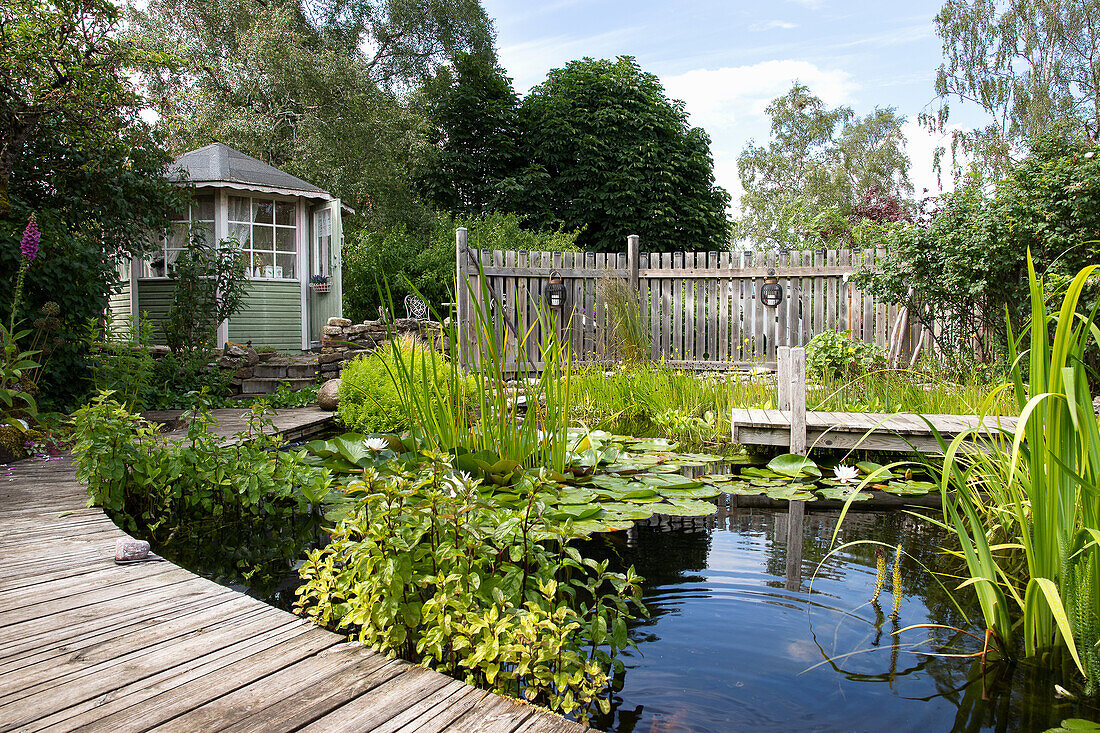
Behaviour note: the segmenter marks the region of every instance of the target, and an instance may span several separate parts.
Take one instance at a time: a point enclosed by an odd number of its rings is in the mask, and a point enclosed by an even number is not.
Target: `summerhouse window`
[[[215,206],[213,193],[194,197],[189,205],[174,213],[168,236],[161,241],[159,248],[143,260],[139,272],[139,278],[167,278],[173,274],[180,254],[186,247],[192,231],[199,232],[212,245],[214,241],[215,221]]]
[[[295,203],[267,197],[230,196],[228,200],[228,213],[229,235],[240,243],[245,259],[245,266],[248,276],[253,279],[296,279],[297,245],[297,211]]]

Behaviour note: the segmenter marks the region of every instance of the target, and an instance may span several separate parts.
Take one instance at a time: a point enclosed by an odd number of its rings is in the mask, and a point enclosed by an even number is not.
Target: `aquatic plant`
[[[346,632],[351,638],[390,655],[399,655],[482,687],[535,702],[584,720],[597,709],[607,712],[612,673],[623,668],[617,653],[633,644],[627,634],[627,622],[645,610],[640,601],[639,578],[630,567],[624,574],[608,572],[608,563],[590,560],[568,544],[571,523],[551,520],[541,496],[549,486],[545,470],[515,487],[522,500],[516,508],[504,508],[480,494],[480,480],[455,470],[448,456],[428,453],[426,465],[387,476],[369,468],[346,489],[359,503],[333,531],[330,545],[311,552],[300,572],[302,579],[295,610],[315,623]]]
[[[945,523],[957,534],[971,578],[967,583],[977,595],[987,626],[1007,653],[1015,654],[1013,631],[1017,623],[1022,633],[1025,655],[1033,656],[1053,647],[1065,647],[1086,679],[1086,694],[1100,693],[1100,545],[1100,436],[1084,365],[1086,350],[1100,344],[1100,332],[1094,322],[1095,310],[1087,318],[1076,312],[1082,291],[1095,266],[1083,269],[1070,283],[1057,314],[1048,313],[1041,281],[1028,254],[1031,319],[1018,338],[1009,326],[1013,389],[1021,415],[1015,431],[997,430],[989,437],[977,436],[977,429],[961,434],[947,446],[940,473]],[[960,446],[970,437],[982,443],[983,451],[963,451]],[[1018,570],[1012,565],[1014,553],[1022,553],[1023,561]],[[1027,336],[1030,348],[1021,354],[1017,350]]]

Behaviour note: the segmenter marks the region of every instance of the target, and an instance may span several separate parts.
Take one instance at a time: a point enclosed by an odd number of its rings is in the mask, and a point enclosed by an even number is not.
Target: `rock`
[[[322,353],[319,355],[319,363],[322,365],[341,361],[344,357],[344,352]]]
[[[327,321],[327,325],[331,326],[346,327],[351,326],[353,322],[349,319],[340,317],[330,317]]]
[[[148,557],[150,549],[150,544],[146,541],[129,538],[120,538],[116,540],[115,561],[134,561],[146,559]]]
[[[343,330],[340,326],[336,326],[327,325],[322,328],[322,334],[325,336],[338,336],[343,335]]]
[[[318,392],[317,403],[321,409],[331,411],[336,411],[339,400],[339,390],[341,382],[341,378],[334,378],[326,381],[320,388]]]
[[[1093,401],[1094,412],[1098,415],[1100,415],[1100,396],[1096,396]]]
[[[223,357],[230,357],[242,361],[244,366],[255,366],[260,360],[258,353],[252,348],[248,346],[231,342],[228,341],[223,351]]]
[[[253,377],[254,371],[252,367],[241,367],[235,371],[234,378],[237,379],[248,379]]]

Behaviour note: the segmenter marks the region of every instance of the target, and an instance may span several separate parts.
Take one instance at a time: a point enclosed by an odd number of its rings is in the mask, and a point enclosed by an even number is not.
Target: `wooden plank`
[[[821,277],[815,277],[813,281],[813,317],[812,334],[816,335],[825,331],[827,327],[825,319],[825,294],[824,279]],[[821,265],[824,261],[824,251],[817,248],[814,252],[814,259],[815,265]]]
[[[805,350],[801,348],[795,348],[790,350],[790,377],[791,381],[790,396],[791,403],[790,420],[790,452],[805,456],[808,452],[806,412],[806,363]]]
[[[718,278],[716,285],[716,296],[718,304],[718,335],[717,350],[714,359],[720,361],[726,361],[731,360],[730,353],[730,336],[731,328],[730,299],[729,289],[731,280],[727,278]],[[730,265],[730,252],[724,251],[719,254],[719,270],[726,271]]]
[[[839,277],[852,272],[852,268],[839,266],[831,267],[813,264],[792,267],[791,275],[801,277]],[[720,277],[723,273],[715,269],[706,267],[682,267],[680,268],[682,277]],[[748,264],[739,275],[750,278],[757,277],[761,278],[767,275],[767,267],[758,262],[754,264]],[[639,270],[639,278],[667,277],[660,271],[651,267]]]
[[[862,326],[862,340],[866,343],[874,343],[874,320],[875,313],[874,300],[870,293],[865,293],[863,303]],[[874,268],[875,254],[874,250],[869,249],[864,251],[865,262],[868,268]]]
[[[707,359],[706,337],[707,321],[707,277],[695,277],[694,282],[695,314],[693,323],[694,341],[693,359]],[[705,253],[697,252],[695,255],[696,263],[702,265],[708,257]]]
[[[158,712],[167,718],[172,716],[171,691],[185,692],[190,705],[201,704],[211,692],[206,688],[209,681],[217,687],[218,677],[205,677],[231,668],[233,663],[246,659],[254,659],[262,674],[264,653],[281,645],[285,649],[292,649],[296,640],[302,643],[299,654],[307,655],[319,650],[309,639],[317,640],[327,636],[330,647],[339,641],[324,632],[303,624],[294,624],[268,630],[179,666],[163,670],[151,676],[133,681],[119,680],[120,686],[103,696],[67,706],[34,722],[28,729],[55,733],[93,729],[127,730],[122,720],[112,719],[106,727],[101,720],[125,711],[142,710],[147,703],[166,706]]]
[[[851,276],[843,276],[837,280],[838,288],[838,313],[837,326],[838,330],[850,330],[850,286]],[[843,266],[849,266],[850,249],[842,249],[837,252],[837,257],[838,265]]]
[[[826,326],[830,331],[834,331],[838,330],[838,278],[834,276],[828,276],[825,278],[826,298]],[[835,249],[829,248],[826,254],[827,262],[827,266],[834,267],[837,262],[837,253]]]
[[[807,276],[801,279],[800,306],[801,339],[799,344],[803,346],[809,342],[813,335],[812,317],[813,309],[813,279]],[[801,254],[803,265],[812,267],[813,259],[813,252],[805,249]]]
[[[778,335],[777,308],[766,306],[761,299],[759,305],[763,317],[764,347],[763,360],[774,364],[776,358],[776,350]],[[774,272],[778,264],[777,259],[777,253],[773,250],[769,250],[766,254],[766,262],[769,273]],[[760,287],[763,288],[764,280],[760,280]],[[758,299],[761,294],[758,290]]]
[[[684,281],[681,273],[684,268],[684,252],[674,252],[673,257],[673,294],[672,303],[673,315],[671,355],[675,359],[684,359],[684,343],[683,334],[684,323],[683,319],[684,307]]]
[[[518,340],[521,333],[521,320],[519,316],[520,309],[517,297],[517,279],[514,275],[503,279],[503,290],[505,306],[502,310],[506,318],[510,320],[515,329],[515,333],[507,333],[505,345],[505,367],[508,372],[515,373],[518,364],[519,346]],[[517,252],[509,250],[504,252],[504,262],[505,266],[517,267]]]
[[[304,733],[315,733],[335,731],[367,731],[386,723],[418,700],[443,688],[449,679],[436,672],[409,665],[401,675],[357,698],[354,703],[344,705],[300,729]]]

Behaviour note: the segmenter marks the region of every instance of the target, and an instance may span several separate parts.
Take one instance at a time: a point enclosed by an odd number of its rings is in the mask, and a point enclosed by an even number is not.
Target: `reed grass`
[[[1022,637],[1024,656],[1034,656],[1055,646],[1067,649],[1084,678],[1087,695],[1100,693],[1100,531],[1100,434],[1084,365],[1085,351],[1100,345],[1100,332],[1094,323],[1096,310],[1086,319],[1077,312],[1082,289],[1095,267],[1084,268],[1069,285],[1056,315],[1048,313],[1041,281],[1028,254],[1031,320],[1018,338],[1010,332],[1011,386],[1021,416],[1015,431],[999,430],[987,439],[968,431],[947,444],[940,472],[944,521],[957,535],[971,578],[966,584],[975,590],[986,624],[1009,654],[1017,653],[1014,630]],[[976,439],[984,450],[977,452],[960,449],[966,439]],[[1017,351],[1029,339],[1027,351]]]
[[[507,324],[503,317],[488,312],[481,304],[491,302],[485,279],[480,277],[480,293],[467,283],[475,313],[468,345],[475,368],[466,371],[459,355],[463,347],[454,328],[444,332],[451,358],[443,361],[424,350],[401,350],[398,339],[390,337],[392,376],[404,410],[410,416],[411,432],[435,453],[486,452],[529,468],[543,466],[563,472],[569,451],[567,432],[570,415],[569,401],[573,357],[568,345],[558,338],[554,316],[541,314],[535,322]],[[519,365],[529,365],[528,370],[515,375],[508,372],[506,354],[514,343]],[[391,300],[387,286],[385,296]]]

